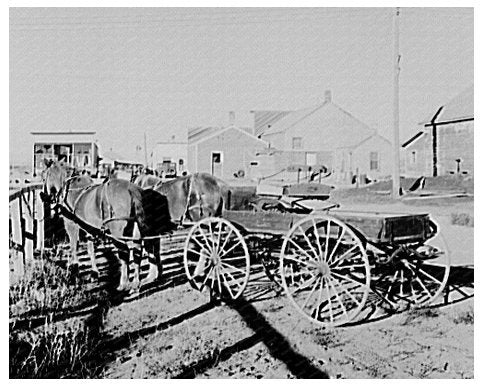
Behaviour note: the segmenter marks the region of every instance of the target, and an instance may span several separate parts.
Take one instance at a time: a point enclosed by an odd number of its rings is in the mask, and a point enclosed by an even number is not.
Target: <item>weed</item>
[[[474,227],[474,216],[470,214],[466,213],[452,213],[451,216],[451,224],[465,226],[470,227]]]
[[[473,325],[474,323],[474,311],[473,309],[464,312],[457,315],[453,320],[455,324],[462,324]]]
[[[429,318],[434,318],[439,316],[440,314],[438,310],[430,308],[422,308],[420,309],[413,309],[409,311],[406,318],[401,324],[403,325],[407,325],[418,320],[418,319]]]

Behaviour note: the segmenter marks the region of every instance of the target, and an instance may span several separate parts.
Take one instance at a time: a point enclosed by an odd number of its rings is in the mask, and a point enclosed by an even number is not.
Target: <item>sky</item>
[[[249,110],[292,110],[309,107],[323,102],[325,90],[330,89],[335,103],[392,141],[393,113],[393,8],[10,8],[9,63],[10,78],[9,93],[10,122],[9,133],[10,163],[29,164],[31,158],[30,131],[95,130],[102,149],[114,151],[129,157],[135,154],[146,132],[149,153],[157,142],[185,136],[187,128],[204,125],[227,125],[229,111],[236,111],[236,123],[243,126],[252,125]],[[400,135],[402,143],[419,130],[418,124],[472,83],[474,75],[473,8],[402,8],[400,16]]]

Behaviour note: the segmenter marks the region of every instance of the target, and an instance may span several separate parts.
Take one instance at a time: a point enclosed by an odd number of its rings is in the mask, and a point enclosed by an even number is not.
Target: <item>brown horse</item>
[[[226,199],[228,188],[224,182],[208,173],[196,173],[191,175],[183,176],[167,182],[160,182],[152,188],[167,197],[170,215],[174,222],[181,223],[186,219],[193,221],[212,216],[219,216],[222,214],[223,204]]]
[[[91,227],[102,230],[114,237],[120,239],[127,237],[138,239],[144,236],[159,235],[172,229],[173,225],[170,220],[166,198],[154,192],[147,193],[137,186],[125,180],[117,179],[109,179],[102,184],[94,185],[83,185],[87,182],[76,178],[65,178],[65,172],[59,171],[63,169],[62,165],[50,165],[47,169],[45,175],[45,188],[50,197],[55,196],[57,202],[63,205],[80,220]],[[128,266],[134,255],[135,240],[126,242],[129,252],[128,256],[124,251],[118,251],[118,257],[121,263],[121,276],[118,290],[125,290],[129,283]],[[71,221],[66,220],[71,245],[73,264],[79,264],[76,251],[77,247],[79,227]],[[97,272],[93,243],[88,241],[88,248],[93,271]],[[134,265],[135,275],[132,285],[136,290],[139,286],[139,261]],[[157,266],[150,265],[148,280],[157,275]],[[76,189],[81,188],[80,193],[76,194]],[[60,185],[63,180],[65,185]]]
[[[145,174],[139,174],[135,179],[133,183],[139,186],[144,189],[147,189],[152,188],[156,185],[162,182],[161,178],[157,177],[153,175]]]

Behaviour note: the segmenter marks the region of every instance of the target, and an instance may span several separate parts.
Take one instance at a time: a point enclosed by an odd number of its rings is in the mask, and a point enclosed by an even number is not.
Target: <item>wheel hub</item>
[[[315,268],[320,276],[325,277],[330,276],[330,268],[328,264],[324,261],[319,261],[321,262],[318,262]]]

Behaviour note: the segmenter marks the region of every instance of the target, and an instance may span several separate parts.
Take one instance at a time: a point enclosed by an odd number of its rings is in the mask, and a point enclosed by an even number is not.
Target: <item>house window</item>
[[[370,152],[370,169],[371,171],[375,171],[379,170],[379,156],[378,152]]]
[[[292,149],[301,149],[302,147],[302,138],[300,137],[293,137],[292,140]]]
[[[417,160],[417,153],[416,151],[412,151],[411,153],[411,157],[410,161],[412,165],[416,164]]]

